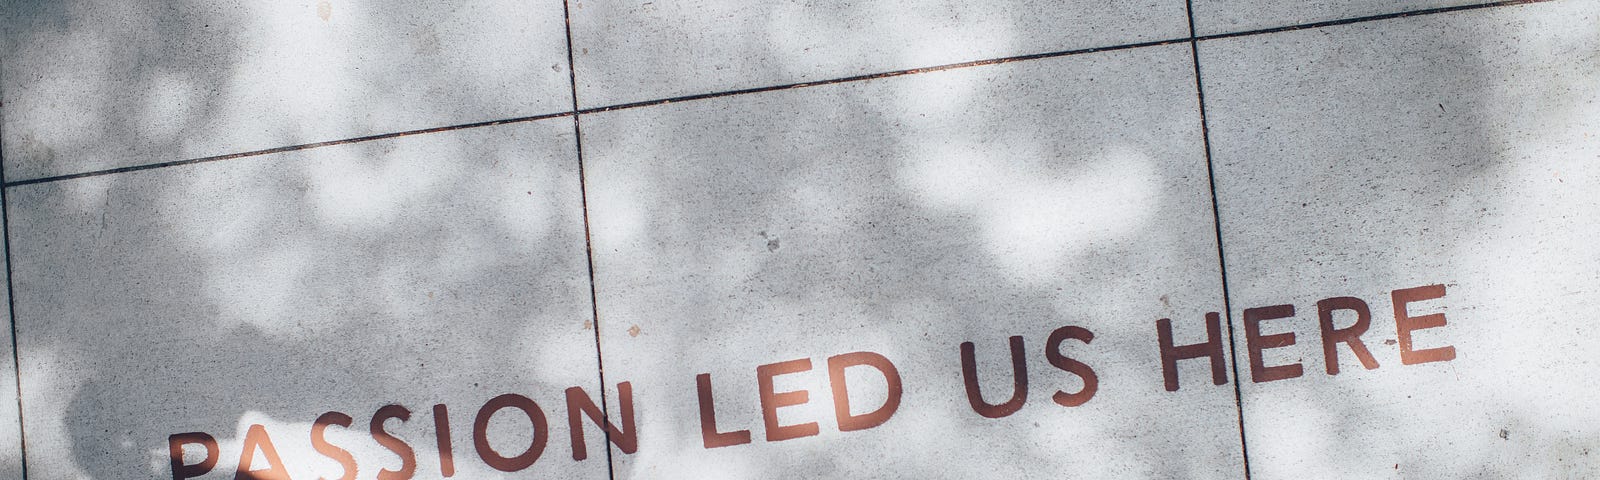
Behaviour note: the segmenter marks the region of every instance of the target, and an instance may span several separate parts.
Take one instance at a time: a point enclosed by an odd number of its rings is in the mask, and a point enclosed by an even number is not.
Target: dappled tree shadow
[[[612,451],[616,472],[630,478],[719,473],[742,478],[1028,476],[1049,469],[1089,476],[1156,478],[1240,476],[1232,386],[1210,386],[1204,367],[1187,362],[1180,392],[1162,392],[1153,321],[1171,317],[1188,341],[1206,312],[1224,310],[1204,151],[1187,44],[1068,57],[641,108],[582,116],[590,222],[607,392],[634,384],[640,426],[640,452]],[[285,458],[309,456],[293,473],[338,470],[305,446],[309,422],[336,409],[356,418],[337,441],[361,458],[363,479],[400,461],[365,437],[366,419],[381,405],[399,403],[412,410],[405,424],[390,423],[417,451],[419,478],[438,476],[429,408],[437,402],[450,406],[459,478],[488,478],[469,441],[473,416],[485,400],[508,391],[527,395],[543,405],[551,426],[548,448],[533,473],[600,477],[602,441],[591,425],[588,461],[571,461],[560,390],[577,385],[598,397],[575,136],[568,117],[9,188],[8,207],[30,475],[39,478],[167,476],[167,434],[201,430],[218,436],[223,462],[208,478],[231,478],[246,423],[266,423]],[[1551,89],[1529,108],[1513,98],[1518,63],[1495,63],[1499,41],[1528,31],[1466,14],[1428,24],[1468,32],[1434,43],[1438,64],[1402,72],[1449,73],[1403,80],[1455,93],[1435,105],[1396,105],[1352,86],[1305,86],[1303,99],[1265,97],[1242,112],[1268,112],[1306,105],[1364,112],[1367,122],[1257,124],[1276,115],[1211,117],[1222,193],[1255,191],[1278,171],[1320,161],[1287,149],[1349,153],[1333,162],[1351,175],[1386,172],[1364,192],[1294,184],[1327,204],[1258,206],[1242,194],[1220,199],[1236,327],[1239,309],[1325,296],[1365,297],[1382,319],[1382,290],[1448,282],[1454,299],[1527,295],[1530,273],[1515,261],[1552,249],[1502,251],[1497,262],[1410,252],[1466,252],[1518,243],[1514,223],[1494,220],[1534,215],[1551,231],[1573,224],[1508,196],[1504,181],[1543,173],[1526,171],[1519,148],[1539,140],[1520,128],[1568,130],[1584,121],[1586,71],[1566,71],[1567,90]],[[118,3],[111,24],[88,22],[69,3],[5,2],[8,64],[72,65],[38,74],[82,79],[35,83],[6,70],[6,175],[10,181],[453,124],[567,111],[571,106],[565,60],[547,66],[544,56],[482,71],[435,29],[440,10],[358,9],[374,35],[407,52],[296,99],[294,84],[264,93],[247,75],[283,66],[250,40],[276,31],[255,25],[249,11],[219,5]],[[902,367],[906,404],[889,424],[863,432],[838,432],[820,366],[794,384],[811,390],[810,403],[784,414],[822,423],[822,434],[771,446],[763,441],[752,379],[756,364],[878,350]],[[1366,431],[1340,421],[1358,417],[1396,419],[1415,413],[1390,398],[1398,390],[1437,396],[1441,372],[1500,345],[1469,308],[1505,313],[1488,299],[1447,305],[1461,362],[1417,373],[1399,367],[1390,348],[1380,370],[1321,377],[1313,329],[1301,331],[1310,399],[1335,396],[1360,402],[1303,402],[1297,408],[1332,421],[1293,438],[1317,446]],[[769,20],[724,47],[759,60],[703,84],[746,88],[727,79],[818,80],[811,71],[859,74],[873,54],[823,60],[795,53],[798,30],[824,40],[862,34],[883,12],[867,5],[834,5],[837,17],[860,22],[774,27],[796,4],[740,5]],[[962,391],[957,344],[976,343],[986,393],[1008,388],[1003,346],[1008,336],[1027,338],[1031,391],[1023,411],[1002,420],[972,414]],[[1084,407],[1064,408],[1049,401],[1056,389],[1072,390],[1078,380],[1043,361],[1044,336],[1060,325],[1086,326],[1097,335],[1073,348],[1100,376],[1100,393]],[[1003,55],[1080,48],[1080,38],[1040,39],[1029,1],[999,2],[984,8],[996,34],[984,51]],[[694,374],[711,372],[729,428],[751,428],[757,444],[705,451],[698,443]],[[1496,396],[1508,435],[1577,451],[1590,439],[1569,440],[1535,421],[1540,411]],[[1356,249],[1397,253],[1251,261],[1247,257],[1287,237],[1321,239],[1313,251],[1335,255]],[[587,77],[586,62],[604,60],[577,53],[579,100],[644,101],[627,86]],[[1228,68],[1267,72],[1301,61],[1281,50],[1253,57],[1246,64],[1203,64],[1207,78]],[[1333,45],[1324,67],[1361,69],[1366,45]],[[606,45],[631,45],[627,29],[573,38],[597,57]],[[1376,236],[1369,215],[1451,220],[1408,224]],[[1391,455],[1409,443],[1339,450],[1344,459]],[[486,76],[467,89],[396,80]],[[1315,294],[1273,296],[1274,282],[1327,286]],[[1406,458],[1432,465],[1471,452],[1440,448]],[[928,66],[926,51],[899,50],[895,69]],[[1456,372],[1464,386],[1493,389],[1495,373]],[[1372,144],[1398,127],[1424,132],[1405,144]],[[694,37],[695,23],[658,25],[667,38]],[[1240,102],[1250,91],[1207,90],[1209,102]],[[1449,476],[1521,474],[1513,463]],[[1254,233],[1242,221],[1284,226],[1284,237]],[[1550,275],[1582,296],[1580,271]],[[41,47],[93,35],[95,49]],[[526,436],[515,422],[497,423],[510,444]],[[316,64],[298,79],[324,78],[340,69]],[[338,65],[368,65],[354,46]],[[1502,284],[1488,278],[1510,269],[1526,276]],[[604,18],[599,3],[574,19]],[[1281,145],[1279,158],[1245,158]],[[1537,192],[1540,183],[1517,183],[1512,192]],[[1593,248],[1561,243],[1577,259]],[[29,125],[72,125],[68,130],[34,131]],[[1554,208],[1582,201],[1565,192]]]

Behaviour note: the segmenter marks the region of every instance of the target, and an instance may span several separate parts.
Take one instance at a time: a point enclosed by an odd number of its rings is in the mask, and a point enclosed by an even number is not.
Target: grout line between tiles
[[[1193,0],[1186,0],[1186,6],[1190,36],[1189,44],[1191,53],[1200,124],[1207,171],[1208,186],[1210,191],[1215,240],[1217,246],[1218,264],[1227,329],[1229,352],[1229,361],[1233,378],[1233,390],[1236,406],[1236,420],[1239,431],[1239,442],[1244,476],[1245,480],[1251,480],[1251,473],[1245,424],[1243,416],[1242,379],[1239,374],[1230,295],[1224,250],[1216,185],[1216,179],[1211,146],[1209,139],[1209,129],[1198,49],[1199,38],[1195,36],[1195,27],[1193,9]]]
[[[10,187],[52,182],[169,167],[212,162],[296,151],[331,146],[449,131],[527,122],[571,116],[573,111],[563,112],[454,125],[387,133],[287,146],[229,154],[123,167],[64,175],[37,178],[4,183],[4,187]]]
[[[0,187],[0,229],[3,229],[3,236],[0,240],[3,244],[6,280],[7,308],[11,337],[11,345],[17,397],[17,429],[22,479],[26,480],[28,476],[26,439],[23,414],[20,363],[15,308],[10,241],[9,208],[6,189]],[[0,148],[0,184],[4,183],[5,176],[3,148]],[[0,128],[3,128],[4,121],[0,121]]]
[[[587,183],[582,142],[581,117],[579,108],[570,12],[567,0],[562,0],[566,38],[569,79],[571,89],[572,109],[570,113],[573,121],[574,139],[578,164],[578,178],[580,190],[580,202],[583,213],[585,247],[591,304],[591,313],[597,368],[602,423],[601,428],[606,455],[608,479],[615,480],[615,468],[612,450],[611,431],[604,426],[610,423],[609,406],[604,370],[603,353],[601,345],[601,326],[599,318],[597,292],[595,278],[594,256],[587,199]]]
[[[1317,22],[1280,27],[1198,36],[1196,40],[1203,41],[1286,32],[1392,19],[1500,7],[1549,2],[1555,0],[1504,0],[1495,2],[1425,9]]]
[[[581,114],[598,113],[626,109],[661,105],[680,102],[775,91],[828,85],[894,77],[916,74],[1024,61],[1139,48],[1186,43],[1190,41],[1189,37],[1162,40],[1014,56],[962,62],[940,65],[852,76],[809,82],[802,82],[674,97],[662,99],[626,103],[580,110]]]
[[[1427,9],[1236,32],[1196,36],[1191,22],[1189,37],[988,59],[822,80],[689,95],[580,109],[577,105],[575,75],[571,70],[573,59],[571,50],[570,19],[567,28],[569,75],[574,93],[572,110],[563,112],[364,136],[183,160],[171,161],[36,178],[2,183],[5,188],[169,167],[219,161],[406,136],[525,122],[706,99],[868,80],[955,69],[1110,51],[1224,39],[1433,14],[1555,1],[1551,0],[1506,0],[1487,3]],[[562,8],[567,12],[565,0]]]

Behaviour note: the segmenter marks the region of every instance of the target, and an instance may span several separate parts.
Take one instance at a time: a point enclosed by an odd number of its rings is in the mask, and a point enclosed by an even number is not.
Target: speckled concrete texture
[[[934,1],[537,0],[440,3],[351,0],[120,2],[0,0],[0,184],[8,327],[0,329],[0,478],[58,479],[746,478],[1586,478],[1600,476],[1593,310],[1600,278],[1600,4],[1595,1]]]
[[[390,132],[559,112],[571,106],[562,5],[555,1],[523,2],[504,0],[452,3],[303,0],[276,2],[212,1],[43,2],[8,0],[0,3],[5,35],[0,42],[0,94],[6,107],[3,142],[7,179],[17,180],[232,153]]]
[[[17,391],[15,360],[13,353],[12,331],[8,328],[0,328],[0,420],[0,440],[0,478],[22,478],[22,433],[19,423],[9,419],[20,418]],[[10,293],[8,289],[0,289],[0,305],[9,305]],[[6,278],[7,272],[0,269],[0,278]],[[10,317],[8,310],[6,317]]]
[[[637,409],[654,413],[639,426],[649,449],[617,460],[620,478],[820,478],[1041,477],[1068,471],[1086,478],[1228,478],[1242,473],[1232,387],[1212,385],[1203,362],[1185,362],[1184,389],[1164,391],[1155,321],[1177,317],[1182,344],[1205,337],[1204,312],[1221,310],[1222,298],[1189,46],[1174,45],[606,113],[584,118],[595,269],[607,378],[631,379],[641,393]],[[876,352],[894,364],[904,385],[897,412],[879,427],[847,432],[837,424],[826,358],[858,351]],[[778,425],[818,422],[817,435],[774,442],[760,405],[758,365],[809,358],[811,370],[775,377],[777,391],[805,389],[809,399],[777,412]],[[972,342],[985,401],[998,404],[1014,392],[1007,338],[1023,337],[1029,389],[1020,410],[995,420],[976,414],[963,387],[961,343]],[[1053,348],[1090,366],[1098,389],[1080,406],[1066,407],[1051,400],[1057,391],[1078,392],[1084,380],[1045,361],[1048,336],[1064,325],[1091,331],[1093,342],[1068,341]],[[705,449],[696,375],[709,373],[719,430],[750,429],[751,444]],[[866,369],[844,387],[865,412],[887,401],[886,376]]]
[[[1244,384],[1243,410],[1254,478],[1587,478],[1600,473],[1600,416],[1593,407],[1600,396],[1587,379],[1600,375],[1592,340],[1599,334],[1591,313],[1597,296],[1600,223],[1600,68],[1600,2],[1555,2],[1359,24],[1203,43],[1200,52],[1218,180],[1218,198],[1235,320],[1250,323],[1250,309],[1292,304],[1294,311],[1257,310],[1264,381],[1275,377],[1278,366],[1302,364],[1302,376]],[[1361,347],[1371,355],[1368,367],[1349,343],[1334,344],[1338,375],[1329,375],[1318,303],[1341,296],[1361,300],[1325,302],[1334,329],[1358,328],[1360,304],[1370,311]],[[1241,323],[1236,340],[1244,369],[1248,327]],[[1284,346],[1282,334],[1295,334],[1294,344]]]
[[[780,84],[803,82],[993,58],[1181,38],[1188,35],[1184,2],[1173,0],[1000,0],[981,2],[954,2],[935,0],[889,0],[865,2],[842,0],[755,2],[735,0],[644,1],[640,0],[584,0],[571,2],[579,102],[588,107]]]
[[[1192,0],[1196,33],[1201,36],[1352,19],[1376,16],[1383,16],[1437,9],[1482,4],[1488,2],[1468,0],[1219,0]]]
[[[511,392],[535,400],[548,418],[548,440],[538,462],[525,471],[564,478],[605,478],[605,460],[574,461],[568,451],[563,390],[574,385],[599,395],[572,120],[555,120],[354,144],[232,162],[217,162],[13,188],[10,215],[30,476],[34,478],[169,478],[168,435],[192,432],[208,433],[220,443],[220,461],[208,478],[233,478],[250,425],[262,425],[293,478],[339,477],[339,465],[314,451],[309,431],[321,414],[335,410],[354,418],[352,427],[329,426],[328,442],[353,453],[364,479],[382,469],[402,470],[402,458],[368,436],[368,423],[381,406],[399,404],[412,412],[409,421],[389,420],[386,428],[409,445],[420,477],[440,476],[433,405],[446,404],[458,478],[510,478],[479,460],[473,444],[474,419],[486,401]],[[507,457],[529,448],[531,423],[510,410],[492,417],[487,438]],[[204,451],[195,447],[184,463],[199,463]]]

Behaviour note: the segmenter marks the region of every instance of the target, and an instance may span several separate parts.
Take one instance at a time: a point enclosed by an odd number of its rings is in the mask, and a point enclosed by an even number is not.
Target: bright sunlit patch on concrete
[[[220,472],[229,473],[237,471],[242,455],[252,455],[251,471],[262,471],[272,468],[272,463],[258,445],[253,452],[243,452],[244,442],[250,426],[258,424],[264,427],[273,449],[292,478],[340,478],[342,470],[337,462],[316,452],[309,441],[312,424],[280,421],[260,412],[248,411],[240,417],[234,437],[216,437],[219,450],[218,460],[209,477],[231,477],[231,475],[216,475]],[[331,444],[352,452],[358,459],[371,457],[386,451],[374,444],[365,429],[330,426],[325,432],[325,437]],[[171,476],[169,452],[165,449],[149,451],[150,473],[157,478]],[[198,464],[204,457],[205,449],[197,445],[186,446],[184,464]],[[374,467],[370,473],[363,468],[358,478],[370,478],[377,472]]]
[[[1593,190],[1600,182],[1600,92],[1592,87],[1600,83],[1600,30],[1592,28],[1575,30],[1540,28],[1537,16],[1532,27],[1516,24],[1523,40],[1513,57],[1495,56],[1494,88],[1489,91],[1489,109],[1498,115],[1493,133],[1502,144],[1502,162],[1476,182],[1498,186],[1491,202],[1481,198],[1458,201],[1483,210],[1482,226],[1451,255],[1459,267],[1477,281],[1463,283],[1458,290],[1463,298],[1486,299],[1462,314],[1494,322],[1459,327],[1471,330],[1480,349],[1524,359],[1490,368],[1463,368],[1459,374],[1473,383],[1492,387],[1476,393],[1511,412],[1539,412],[1521,417],[1516,434],[1525,439],[1547,436],[1541,450],[1592,442],[1600,433],[1600,411],[1587,407],[1597,398],[1591,385],[1573,379],[1600,372],[1600,366],[1591,361],[1595,324],[1590,316],[1572,315],[1595,296],[1589,287],[1600,281],[1600,245],[1593,240],[1600,236],[1600,198]],[[1537,89],[1518,76],[1539,71]],[[1594,17],[1596,10],[1588,5],[1568,14]]]
[[[71,370],[71,364],[82,361],[63,354],[55,348],[36,345],[21,350],[27,355],[23,365],[27,369],[21,385],[30,395],[22,400],[42,394],[57,392],[75,393],[82,385],[82,381],[61,373]],[[28,417],[26,441],[29,448],[47,451],[71,449],[74,443],[73,434],[70,425],[74,419],[69,412],[70,406],[67,402],[29,402],[24,413]],[[75,461],[43,462],[30,465],[30,475],[45,478],[91,478]]]
[[[648,454],[642,452],[627,478],[694,478],[708,480],[735,480],[751,478],[758,476],[751,466],[743,460],[730,455],[711,456],[688,454],[690,452],[680,452],[657,455],[665,460],[651,461]],[[670,466],[670,471],[659,467],[664,465]]]
[[[1465,298],[1516,299],[1476,305],[1469,318],[1502,319],[1507,323],[1461,326],[1472,329],[1479,348],[1500,352],[1522,352],[1545,359],[1499,366],[1495,369],[1466,369],[1462,374],[1483,385],[1522,384],[1526,388],[1503,388],[1478,393],[1516,410],[1546,413],[1526,418],[1530,425],[1552,434],[1578,427],[1593,435],[1600,417],[1593,409],[1579,408],[1576,399],[1595,398],[1589,385],[1572,381],[1574,370],[1596,372],[1600,367],[1585,360],[1591,356],[1592,345],[1583,340],[1596,334],[1591,319],[1564,315],[1560,306],[1580,303],[1588,294],[1576,285],[1593,285],[1600,277],[1592,267],[1600,262],[1600,248],[1593,241],[1600,233],[1592,219],[1600,216],[1600,203],[1588,186],[1600,184],[1600,169],[1579,154],[1554,161],[1549,153],[1530,151],[1497,174],[1509,187],[1499,213],[1474,242],[1464,244],[1455,257],[1461,268],[1483,279],[1458,289]],[[1570,149],[1572,145],[1547,145],[1545,150]],[[1550,368],[1552,362],[1565,365],[1560,369]],[[1549,258],[1539,263],[1527,259]]]
[[[783,47],[772,49],[773,53],[787,57],[780,63],[788,66],[797,74],[802,75],[816,70],[819,64],[848,63],[854,60],[852,52],[842,51],[837,45],[854,45],[872,41],[876,30],[870,23],[871,17],[855,15],[821,16],[817,11],[848,12],[850,7],[835,5],[816,5],[810,2],[773,2],[763,30],[770,44]],[[731,5],[746,2],[730,2]]]
[[[1285,427],[1249,432],[1252,436],[1251,453],[1256,453],[1256,449],[1261,449],[1261,454],[1271,458],[1293,459],[1290,472],[1314,472],[1318,474],[1337,475],[1339,471],[1337,455],[1329,455],[1334,446],[1330,444],[1331,436],[1323,434],[1341,423],[1334,412],[1320,404],[1321,398],[1298,398],[1293,401],[1277,405],[1260,405],[1254,410],[1285,423]]]
[[[607,209],[607,215],[602,221],[606,234],[596,238],[596,251],[611,245],[605,251],[611,254],[623,254],[619,252],[636,252],[642,250],[637,247],[649,238],[651,215],[646,204],[649,197],[651,175],[629,175],[615,177],[613,181],[597,182],[587,185],[590,202],[597,204],[603,203]],[[628,246],[626,249],[616,247]]]
[[[568,198],[565,192],[578,189],[575,179],[550,166],[555,160],[546,158],[522,158],[510,152],[497,151],[498,163],[519,164],[532,164],[525,168],[520,167],[509,169],[516,172],[519,181],[498,182],[498,189],[484,193],[490,196],[490,202],[498,209],[495,228],[506,230],[516,236],[513,243],[540,242],[555,231],[555,225],[573,218],[567,212],[577,212],[582,205],[570,205],[560,199]]]
[[[243,24],[237,34],[241,43],[251,50],[240,55],[230,83],[229,95],[236,97],[224,104],[234,106],[224,114],[232,120],[220,124],[243,125],[249,122],[237,122],[255,115],[307,119],[339,118],[337,111],[351,104],[353,92],[359,91],[352,83],[361,77],[344,74],[355,69],[349,65],[356,62],[345,45],[356,45],[360,42],[345,41],[350,34],[341,27],[351,15],[331,15],[327,21],[315,15],[314,2],[297,2],[293,5],[270,3],[245,3],[249,13],[239,17]],[[305,127],[314,124],[303,122],[293,133],[300,139],[316,137],[320,134]],[[341,10],[356,8],[357,2],[339,2],[334,7]],[[271,73],[293,71],[296,75],[271,75],[274,81],[262,82],[262,77]],[[259,112],[259,106],[271,106],[270,112]]]
[[[919,113],[918,117],[905,116],[901,122],[908,122],[920,129],[934,129],[949,128],[948,124],[940,126],[938,121],[946,115],[957,116],[964,115],[977,104],[988,101],[989,90],[994,86],[989,82],[992,78],[966,72],[946,72],[925,78],[917,78],[924,82],[922,88],[901,88],[892,90],[897,107]],[[1028,145],[1011,145],[1007,147],[1025,147]],[[937,114],[930,118],[928,114]]]
[[[1014,43],[1016,24],[1009,19],[984,9],[1004,10],[996,4],[985,2],[964,3],[954,2],[937,2],[942,5],[928,5],[921,8],[908,8],[888,2],[870,2],[872,18],[895,20],[879,27],[906,29],[901,25],[916,25],[915,31],[902,33],[905,43],[900,46],[897,64],[911,67],[924,67],[949,63],[953,60],[982,58],[985,53],[1005,51]],[[964,20],[959,28],[948,27],[948,18],[960,18]],[[924,25],[934,25],[940,28],[928,29]]]
[[[265,332],[277,334],[292,334],[303,319],[289,310],[297,301],[297,295],[304,285],[303,276],[307,268],[307,262],[317,257],[310,243],[285,239],[264,250],[255,251],[252,255],[235,255],[225,261],[218,260],[208,272],[213,280],[207,283],[208,292],[221,312],[217,319],[220,325],[231,326],[243,323],[259,327]]]
[[[317,217],[330,225],[347,228],[380,229],[392,225],[411,203],[406,199],[427,197],[438,182],[455,177],[449,174],[450,170],[462,168],[460,164],[443,162],[431,164],[427,169],[418,171],[417,164],[404,158],[447,158],[456,152],[456,142],[405,143],[405,148],[414,150],[395,154],[382,162],[365,161],[365,155],[371,154],[356,148],[329,149],[319,153],[328,158],[304,164],[308,172],[306,176],[312,184],[310,195],[315,203]]]
[[[145,127],[145,134],[165,140],[181,133],[190,118],[190,113],[193,107],[191,100],[194,96],[196,87],[185,75],[172,72],[165,72],[155,75],[153,83],[144,99],[145,104],[141,122]]]
[[[1069,445],[1087,438],[1109,440],[1096,445],[1116,444],[1118,448],[1060,448],[1052,451],[1052,458],[1060,470],[1073,472],[1087,478],[1153,478],[1151,467],[1155,462],[1136,453],[1148,451],[1143,445],[1128,445],[1139,440],[1150,441],[1154,439],[1141,439],[1136,436],[1114,435],[1121,430],[1128,430],[1127,426],[1108,422],[1105,415],[1097,415],[1077,410],[1066,410],[1048,415],[1035,415],[1032,420],[1039,426],[1026,430],[1031,441],[1039,445]],[[1051,408],[1060,408],[1047,401],[1043,403]],[[1071,387],[1064,386],[1063,390],[1072,391]]]
[[[992,259],[1015,277],[1035,284],[1050,280],[1063,260],[1088,252],[1095,244],[1127,241],[1149,218],[1160,201],[1159,179],[1151,160],[1140,152],[1115,146],[1093,155],[1085,168],[1068,175],[1053,174],[1036,167],[1026,168],[971,145],[931,145],[921,158],[928,159],[907,169],[903,182],[921,198],[936,206],[974,217],[983,228],[983,238]]]
[[[594,368],[595,345],[581,342],[546,342],[528,350],[530,357],[526,360],[532,365],[538,365],[543,372],[563,372],[569,381],[582,382],[594,377],[581,374]],[[520,334],[522,338],[538,338],[548,334],[549,325],[542,322],[531,322]],[[572,320],[567,324],[575,327],[582,325],[590,318],[586,315]],[[598,398],[599,393],[594,391],[593,383],[579,383],[577,384]],[[621,378],[604,387],[611,391],[615,388],[616,381],[629,381]],[[606,395],[615,395],[613,392]]]

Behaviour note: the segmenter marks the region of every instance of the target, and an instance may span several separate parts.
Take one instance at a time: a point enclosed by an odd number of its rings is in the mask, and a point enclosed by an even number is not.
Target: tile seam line
[[[1021,61],[1184,43],[1190,40],[1186,37],[1146,42],[1005,57],[852,76],[808,82],[801,82],[681,96],[578,109],[574,94],[574,110],[554,113],[378,134],[218,155],[35,178],[3,183],[6,188],[170,167],[229,160],[416,135],[526,122],[707,99],[852,82]],[[575,74],[569,65],[569,76]],[[575,82],[572,87],[575,93]]]
[[[570,111],[554,113],[411,130],[370,135],[286,146],[235,153],[131,166],[22,180],[4,183],[5,187],[11,187],[53,182],[170,167],[214,162],[298,151],[339,145],[359,143],[433,133],[536,121],[565,117],[575,115]]]
[[[6,189],[0,187],[0,226],[4,235],[0,240],[3,244],[6,280],[5,285],[7,296],[7,310],[10,327],[15,386],[17,395],[17,427],[21,477],[24,480],[28,478],[27,454],[20,367],[20,352],[18,348],[17,324],[15,309],[15,297],[13,285],[11,245],[10,246],[9,206]],[[3,148],[0,148],[0,183],[4,183],[5,175]],[[3,133],[4,122],[0,119],[0,133]],[[0,115],[6,112],[0,109]]]
[[[5,188],[169,167],[212,162],[407,136],[525,122],[723,97],[861,81],[956,69],[1103,52],[1261,35],[1393,19],[1470,10],[1551,2],[1557,0],[1506,0],[1495,2],[1435,8],[1242,31],[1175,38],[1161,40],[986,59],[820,80],[689,95],[578,109],[554,113],[371,135],[227,154],[35,178],[3,183]]]
[[[807,82],[800,82],[722,91],[624,103],[576,110],[578,114],[588,114],[714,98],[870,80],[908,75],[1032,60],[1132,49],[1269,34],[1390,19],[1514,5],[1548,2],[1556,0],[1503,0],[1495,2],[1409,11],[1260,29],[1196,36],[1191,17],[1189,35],[1185,37],[1094,47],[1002,57],[850,76]]]
[[[1211,205],[1222,298],[1227,328],[1230,367],[1233,379],[1232,384],[1236,407],[1236,420],[1244,480],[1252,479],[1245,421],[1243,415],[1242,382],[1239,372],[1236,342],[1234,333],[1231,301],[1224,249],[1215,171],[1209,132],[1209,125],[1198,50],[1200,39],[1195,35],[1196,31],[1193,10],[1193,0],[1185,0],[1190,35],[1189,41],[1198,111]]]
[[[587,181],[582,141],[581,114],[579,107],[569,1],[562,0],[563,9],[571,100],[571,115],[573,123],[574,140],[584,233],[585,252],[591,303],[591,313],[599,395],[601,399],[601,429],[605,451],[608,479],[615,480],[615,461],[612,449],[611,429],[605,427],[611,422],[604,369],[603,352],[601,345],[601,325],[598,312],[598,299],[595,275],[594,254],[591,231],[590,213],[587,201]]]
[[[1552,2],[1557,0],[1504,0],[1493,2],[1432,8],[1323,21],[1277,27],[1194,36],[1196,41],[1206,41],[1295,31],[1403,18],[1502,7]]]

